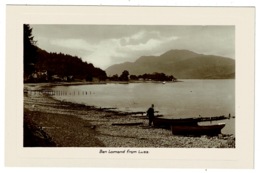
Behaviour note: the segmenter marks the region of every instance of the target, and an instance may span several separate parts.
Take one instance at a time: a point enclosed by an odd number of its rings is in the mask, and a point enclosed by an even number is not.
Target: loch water
[[[176,118],[199,117],[199,116],[206,117],[219,116],[223,115],[228,116],[228,115],[235,116],[235,79],[226,79],[224,80],[182,80],[179,82],[168,82],[164,83],[158,82],[144,82],[121,84],[117,83],[97,84],[82,85],[58,86],[53,88],[54,91],[60,91],[64,94],[54,95],[56,99],[98,107],[107,108],[111,108],[127,112],[146,111],[153,103],[155,106],[155,110],[161,115],[168,118]],[[223,133],[234,134],[235,132],[235,119],[233,118],[224,121],[227,125],[222,131]]]

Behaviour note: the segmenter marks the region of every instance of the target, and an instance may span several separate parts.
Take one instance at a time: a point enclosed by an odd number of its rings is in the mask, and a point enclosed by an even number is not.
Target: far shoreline
[[[210,79],[212,78],[204,79],[190,79],[186,78],[188,79],[179,79],[175,81],[157,81],[147,80],[141,81],[137,80],[121,81],[80,81],[62,82],[25,82],[24,85],[38,85],[55,86],[62,86],[79,85],[87,85],[104,84],[123,84],[140,83],[157,83],[159,84],[164,82],[167,83],[172,83],[185,82],[185,80],[235,80],[235,78],[222,78]]]

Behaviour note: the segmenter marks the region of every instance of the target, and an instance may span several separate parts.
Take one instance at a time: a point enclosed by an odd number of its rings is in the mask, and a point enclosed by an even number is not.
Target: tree
[[[93,76],[91,74],[87,74],[86,77],[86,81],[93,81]]]
[[[119,80],[124,81],[128,81],[129,80],[128,75],[129,77],[129,72],[126,70],[124,70],[121,75],[120,74]]]
[[[118,75],[116,74],[109,78],[111,81],[118,81],[119,79]]]
[[[34,66],[37,60],[37,52],[36,41],[34,41],[34,38],[32,34],[32,29],[29,24],[24,24],[23,28],[24,30],[23,41],[24,45],[23,50],[24,50],[23,54],[24,58],[24,75],[27,76],[33,72],[34,72],[35,69]]]
[[[130,75],[130,79],[133,80],[138,80],[138,77],[135,75]]]

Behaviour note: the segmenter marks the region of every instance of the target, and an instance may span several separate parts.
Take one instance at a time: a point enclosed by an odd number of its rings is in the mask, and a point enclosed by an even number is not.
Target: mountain
[[[112,75],[116,74],[120,75],[124,70],[128,70],[130,74],[139,75],[147,73],[153,73],[155,72],[164,73],[168,75],[172,75],[179,79],[224,79],[235,78],[235,60],[228,58],[219,56],[199,54],[188,50],[171,50],[159,56],[143,56],[139,58],[134,62],[127,62],[120,64],[116,64],[109,67],[106,70],[107,75]]]

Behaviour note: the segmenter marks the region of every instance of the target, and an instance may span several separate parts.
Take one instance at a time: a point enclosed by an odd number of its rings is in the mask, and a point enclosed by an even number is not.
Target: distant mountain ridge
[[[116,74],[120,75],[124,70],[128,70],[130,74],[139,75],[147,73],[152,73],[157,72],[164,73],[168,75],[172,75],[179,79],[226,79],[235,78],[235,60],[233,59],[219,56],[199,54],[188,50],[170,50],[159,56],[142,56],[134,62],[128,62],[117,64],[111,66],[106,69],[106,73],[110,76]]]

